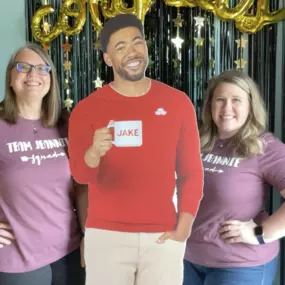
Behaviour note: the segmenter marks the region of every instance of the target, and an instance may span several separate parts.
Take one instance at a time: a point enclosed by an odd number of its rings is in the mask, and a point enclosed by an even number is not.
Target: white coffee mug
[[[110,121],[107,127],[108,128],[114,128],[114,135],[113,144],[118,147],[138,147],[142,146],[143,142],[142,137],[142,121],[138,120],[132,120],[128,121]]]

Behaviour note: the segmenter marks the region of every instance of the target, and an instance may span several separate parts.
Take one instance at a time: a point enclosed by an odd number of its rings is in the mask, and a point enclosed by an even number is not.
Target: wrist
[[[254,234],[257,239],[259,244],[265,244],[266,242],[264,238],[264,233],[263,226],[261,225],[259,225],[255,227],[254,230]]]
[[[263,232],[263,238],[265,242],[265,243],[269,243],[274,241],[277,240],[279,239],[270,233],[272,232],[269,230],[268,229],[266,225],[267,224],[262,224]]]
[[[100,153],[96,150],[94,146],[93,145],[85,152],[84,159],[85,162],[88,167],[94,168],[98,166],[100,161]]]
[[[176,231],[177,236],[182,237],[180,238],[184,240],[184,241],[188,239],[189,238],[191,233],[191,229],[182,229],[176,228],[175,233]]]
[[[194,219],[192,215],[190,213],[182,212],[180,213],[179,214],[178,219],[176,227],[176,230],[175,230],[177,234],[178,235],[185,238],[185,240],[188,239],[191,233],[193,223]]]
[[[90,157],[95,159],[100,158],[100,153],[97,148],[93,145],[91,145],[91,146],[88,150]]]

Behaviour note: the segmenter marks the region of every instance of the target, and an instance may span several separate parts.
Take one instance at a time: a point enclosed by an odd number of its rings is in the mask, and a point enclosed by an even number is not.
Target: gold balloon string
[[[196,32],[197,30],[196,37],[194,38],[197,54],[197,55],[195,58],[195,65],[196,67],[200,67],[203,61],[203,57],[202,54],[204,43],[204,39],[201,32],[202,28],[204,28],[204,26],[205,18],[200,15],[199,15],[195,17],[194,18],[195,22],[195,26]]]
[[[46,35],[50,33],[51,24],[49,23],[48,18],[46,15],[44,17],[43,15],[42,23],[41,27],[44,35]],[[48,52],[50,47],[50,43],[41,42],[41,44],[43,48],[46,52]],[[48,5],[48,0],[43,0],[42,3],[43,6]]]
[[[211,70],[211,75],[214,76],[215,74],[215,66],[216,68],[215,63],[215,39],[214,35],[211,31],[211,29],[207,29],[209,30],[209,34],[208,36],[209,38],[209,42],[211,50],[211,57],[209,63]],[[209,21],[210,22],[211,22],[210,18]],[[213,16],[212,14],[210,17]]]
[[[65,73],[64,85],[64,89],[66,94],[66,98],[64,101],[64,105],[67,109],[69,112],[73,105],[73,101],[71,98],[71,96],[70,81],[69,81],[72,64],[69,57],[69,54],[71,50],[72,46],[69,42],[69,37],[67,36],[65,36],[65,42],[66,43],[62,44],[63,51],[64,49],[65,60],[63,65]]]
[[[236,64],[236,69],[244,69],[247,63],[247,62],[244,58],[244,49],[246,48],[247,42],[247,41],[243,35],[240,38],[235,40],[236,44],[237,42],[237,46],[239,57],[239,58],[233,62]]]
[[[173,18],[174,25],[176,28],[176,37],[171,40],[175,47],[177,52],[177,58],[180,63],[181,60],[181,53],[182,43],[185,41],[181,38],[180,37],[180,28],[182,27],[184,20],[183,20],[180,12],[180,8],[178,8],[177,11],[177,16],[174,20]]]
[[[96,78],[97,79],[93,80],[94,87],[95,89],[102,88],[104,82],[105,81],[101,79],[100,73],[101,65],[100,54],[102,54],[101,49],[101,47],[99,39],[99,31],[94,27],[96,34],[96,39],[94,43],[94,47],[96,55],[96,59],[95,57],[96,63]]]

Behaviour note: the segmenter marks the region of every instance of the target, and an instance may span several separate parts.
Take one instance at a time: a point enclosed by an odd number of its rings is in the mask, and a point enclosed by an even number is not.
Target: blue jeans
[[[194,264],[188,261],[184,260],[184,280],[183,285],[272,285],[275,277],[277,266],[278,260],[278,256],[271,261],[261,266],[247,267],[220,268],[214,268],[206,267]]]

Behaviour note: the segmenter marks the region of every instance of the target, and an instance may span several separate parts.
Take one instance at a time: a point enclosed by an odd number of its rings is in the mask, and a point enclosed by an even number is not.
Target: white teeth
[[[220,116],[224,119],[233,119],[235,117],[233,116]]]
[[[138,61],[132,61],[134,62],[130,62],[130,63],[126,65],[129,67],[133,67],[138,66],[140,62]]]
[[[36,82],[26,82],[25,84],[29,86],[40,86],[40,83]]]

